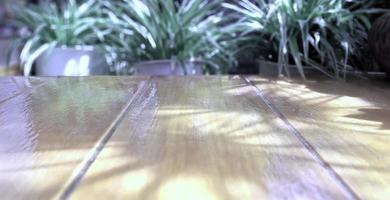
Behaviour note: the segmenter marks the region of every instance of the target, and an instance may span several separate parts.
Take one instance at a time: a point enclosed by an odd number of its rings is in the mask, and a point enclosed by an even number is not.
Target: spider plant
[[[14,7],[16,20],[24,26],[28,27],[31,32],[28,36],[21,38],[20,42],[24,44],[21,54],[21,59],[24,75],[29,75],[31,72],[32,66],[35,60],[43,53],[55,47],[95,46],[100,44],[104,41],[104,37],[111,32],[106,28],[108,21],[101,11],[101,4],[96,0],[91,0],[83,1],[83,3],[79,4],[74,0],[67,0],[60,4],[53,3],[46,7],[41,7],[33,5],[30,5],[26,7]]]
[[[356,51],[358,45],[366,35],[367,30],[370,26],[368,14],[379,11],[370,7],[374,2],[369,0],[257,0],[253,1],[245,0],[241,0],[237,3],[223,3],[224,7],[235,11],[233,14],[237,20],[236,26],[241,30],[241,34],[252,41],[266,40],[271,41],[272,47],[277,54],[278,59],[279,73],[286,72],[289,76],[288,64],[295,64],[301,76],[305,79],[304,66],[312,66],[329,75],[338,78],[345,77],[346,72],[350,67],[348,64],[348,57]]]
[[[235,62],[233,47],[235,41],[226,21],[223,16],[220,5],[221,1],[193,0],[176,1],[172,0],[119,0],[114,2],[108,1],[104,2],[107,14],[118,29],[118,35],[109,35],[110,44],[116,44],[107,48],[109,52],[112,52],[111,57],[118,63],[133,63],[143,61],[167,59],[174,59],[183,65],[185,61],[193,60],[202,62],[212,67],[220,72],[226,72],[228,66],[233,66]]]

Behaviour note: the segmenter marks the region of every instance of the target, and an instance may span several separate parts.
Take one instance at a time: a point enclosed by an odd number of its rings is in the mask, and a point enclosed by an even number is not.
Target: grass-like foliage
[[[78,3],[74,0],[68,0],[61,3],[53,3],[46,7],[41,7],[33,5],[26,7],[14,7],[14,12],[16,16],[16,20],[31,31],[31,34],[22,38],[19,42],[24,44],[21,54],[21,61],[25,76],[31,73],[32,64],[42,53],[55,47],[71,47],[87,45],[95,46],[103,43],[105,36],[113,32],[106,27],[109,23],[109,19],[104,16],[101,5],[98,0],[89,0]]]
[[[185,0],[181,1],[167,0],[120,0],[116,1],[104,1],[105,11],[115,26],[117,34],[110,35],[108,39],[110,46],[106,46],[112,60],[116,62],[117,70],[120,70],[133,63],[143,61],[165,59],[174,59],[182,64],[190,60],[202,62],[211,67],[215,71],[222,73],[235,64],[235,40],[223,14],[220,0],[206,1],[208,0]]]
[[[236,27],[241,30],[241,35],[249,40],[251,44],[259,43],[259,41],[270,41],[272,50],[276,51],[280,74],[284,69],[288,75],[288,64],[295,64],[303,78],[305,78],[303,66],[311,66],[316,68],[329,75],[339,78],[345,77],[346,72],[350,67],[348,64],[348,57],[356,52],[358,47],[362,40],[367,37],[367,30],[370,26],[369,13],[379,12],[382,10],[370,8],[375,1],[369,0],[256,0],[252,1],[246,0],[241,0],[236,3],[223,3],[224,7],[234,11],[233,15],[236,19]]]

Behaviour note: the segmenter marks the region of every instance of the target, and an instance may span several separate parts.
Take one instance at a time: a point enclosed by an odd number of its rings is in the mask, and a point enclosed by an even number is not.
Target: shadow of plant
[[[305,82],[286,79],[267,79],[254,77],[253,81],[270,100],[288,119],[315,148],[329,165],[352,187],[357,189],[362,198],[377,198],[390,197],[390,193],[386,189],[390,182],[390,177],[386,170],[390,168],[390,161],[382,158],[390,156],[390,149],[388,145],[390,141],[390,111],[388,107],[390,100],[390,90],[388,86],[379,87],[366,82],[352,80],[348,83],[326,79],[309,80]]]
[[[97,197],[104,198],[155,199],[239,199],[274,198],[278,199],[319,197],[324,198],[332,198],[342,194],[332,183],[332,181],[294,137],[290,135],[277,119],[256,96],[253,89],[241,80],[218,78],[197,78],[187,77],[186,79],[168,78],[155,78],[154,85],[143,96],[137,100],[128,115],[87,173],[80,186],[72,197],[78,199],[94,192],[90,199]],[[118,154],[123,156],[109,158]]]

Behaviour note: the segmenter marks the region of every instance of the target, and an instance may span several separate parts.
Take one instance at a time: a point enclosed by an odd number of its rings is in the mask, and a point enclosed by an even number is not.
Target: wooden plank
[[[81,166],[83,162],[101,137],[124,106],[142,86],[144,78],[45,78],[45,84],[37,88],[31,88],[9,100],[0,104],[0,199],[50,199],[56,197],[70,178]]]
[[[287,117],[289,121],[316,150],[321,156],[362,199],[390,199],[390,99],[390,86],[383,85],[379,88],[373,86],[369,83],[358,81],[348,83],[325,79],[304,82],[285,79],[281,80],[272,80],[256,77],[250,77],[257,86],[282,113]]]
[[[78,188],[69,197],[73,199],[124,199],[179,200],[200,199],[204,200],[217,199],[227,200],[232,199],[344,199],[353,198],[328,172],[315,161],[308,152],[288,131],[281,120],[276,117],[259,99],[253,87],[247,85],[242,79],[222,77],[167,77],[153,79],[152,84],[146,92],[134,101],[130,111],[82,180]]]
[[[39,78],[32,78],[12,77],[1,77],[0,80],[0,103],[14,97],[15,96],[21,93],[26,89],[37,86],[41,85],[43,82],[43,80]]]

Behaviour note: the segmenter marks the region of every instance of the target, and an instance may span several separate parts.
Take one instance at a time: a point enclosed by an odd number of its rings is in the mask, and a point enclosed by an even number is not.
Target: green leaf
[[[30,55],[24,64],[24,74],[25,76],[29,76],[31,73],[32,66],[35,60],[46,51],[50,49],[51,48],[55,47],[56,43],[54,41],[53,43],[47,44],[45,44],[41,46]]]

